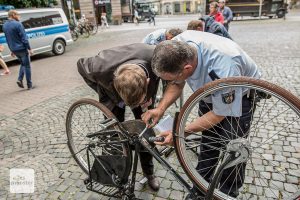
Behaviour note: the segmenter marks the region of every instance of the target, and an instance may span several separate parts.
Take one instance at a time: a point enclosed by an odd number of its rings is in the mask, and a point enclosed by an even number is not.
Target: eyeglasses
[[[132,109],[144,104],[148,102],[147,96],[146,94],[142,102],[140,102],[129,107]]]

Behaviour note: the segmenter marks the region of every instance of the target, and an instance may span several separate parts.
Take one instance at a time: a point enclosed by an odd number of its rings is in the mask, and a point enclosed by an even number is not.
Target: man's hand
[[[162,116],[163,116],[164,112],[162,109],[157,108],[149,110],[142,115],[142,119],[148,128],[150,128],[154,126],[159,120]]]
[[[30,56],[34,55],[33,54],[33,50],[29,49],[31,50],[28,50]]]
[[[173,136],[171,131],[168,131],[160,133],[158,136],[155,137],[162,137],[166,138],[164,140],[164,142],[155,142],[155,144],[164,146],[165,145],[173,146]]]
[[[13,57],[17,56],[12,52],[11,51],[11,56]]]

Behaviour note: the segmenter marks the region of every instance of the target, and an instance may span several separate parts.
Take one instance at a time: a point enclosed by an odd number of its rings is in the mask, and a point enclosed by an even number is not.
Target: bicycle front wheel
[[[123,167],[122,176],[126,178],[130,172],[132,159],[131,154],[128,143],[124,143],[119,142],[124,139],[123,135],[116,132],[104,132],[100,134],[98,133],[108,128],[102,123],[107,119],[116,119],[112,112],[100,103],[94,100],[90,99],[81,99],[73,104],[69,109],[66,120],[66,130],[68,141],[68,145],[71,153],[77,163],[84,172],[88,175],[88,166],[87,153],[86,149],[89,143],[93,142],[98,145],[93,149],[97,156],[116,156],[123,157],[125,161],[125,166]],[[90,160],[91,165],[95,160]],[[97,135],[93,137],[88,137],[91,135]],[[116,127],[111,127],[114,129]]]
[[[241,77],[234,77],[215,81],[208,84],[196,91],[185,103],[178,117],[175,136],[174,140],[178,158],[183,168],[196,187],[204,193],[207,192],[217,167],[222,160],[224,154],[234,151],[241,160],[230,163],[221,176],[212,196],[216,199],[287,199],[295,193],[300,190],[300,163],[299,159],[300,145],[300,100],[288,91],[280,87],[265,81]],[[210,99],[219,95],[227,109],[231,111],[231,115],[226,116],[221,122],[215,125],[203,115],[214,110]],[[234,117],[233,112],[237,109],[234,102],[238,91],[243,92],[243,117]],[[197,124],[200,131],[196,131],[187,133],[186,129],[190,128],[192,123]],[[203,116],[201,122],[199,116]]]

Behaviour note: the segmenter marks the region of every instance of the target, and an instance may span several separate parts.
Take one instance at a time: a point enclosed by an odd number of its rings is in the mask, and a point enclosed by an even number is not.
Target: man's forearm
[[[176,101],[176,100],[181,94],[184,87],[184,83],[180,85],[178,84],[169,84],[167,87],[165,92],[164,92],[162,100],[160,102],[157,107],[158,108],[164,111],[172,104]]]
[[[186,128],[188,134],[188,131],[194,132],[198,132],[210,129],[211,128],[222,121],[225,117],[223,116],[219,116],[215,114],[211,111],[207,113],[193,121],[192,123],[188,124]]]

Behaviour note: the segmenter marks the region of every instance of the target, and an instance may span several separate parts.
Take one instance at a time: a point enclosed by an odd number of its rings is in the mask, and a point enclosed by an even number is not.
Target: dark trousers
[[[146,175],[151,175],[154,173],[153,156],[143,148],[141,148],[140,153],[139,151],[141,165],[143,172]],[[123,122],[125,118],[125,106],[123,109],[117,106],[113,108],[112,112],[117,118],[119,122]],[[137,107],[137,108],[132,109],[135,119],[141,119],[142,111],[141,107]]]
[[[250,130],[250,125],[252,117],[253,112],[250,108],[255,109],[251,100],[244,96],[242,102],[242,117],[227,117],[217,125],[210,129],[202,132],[202,140],[200,153],[198,159],[198,164],[196,168],[203,178],[209,182],[215,170],[220,152],[213,148],[226,148],[226,145],[229,141],[238,137],[242,137],[247,138],[248,134]],[[237,197],[239,188],[242,187],[244,180],[246,163],[238,164],[236,168],[232,167],[224,170],[223,174],[220,180],[220,190],[225,193],[233,197]],[[212,110],[212,104],[206,104],[203,102],[199,102],[199,117],[206,113]]]
[[[31,74],[30,58],[28,53],[27,50],[26,51],[14,52],[14,53],[20,62],[21,63],[19,71],[18,81],[22,81],[25,73],[28,88],[32,87]]]
[[[229,23],[225,23],[223,24],[227,31],[229,31]]]

